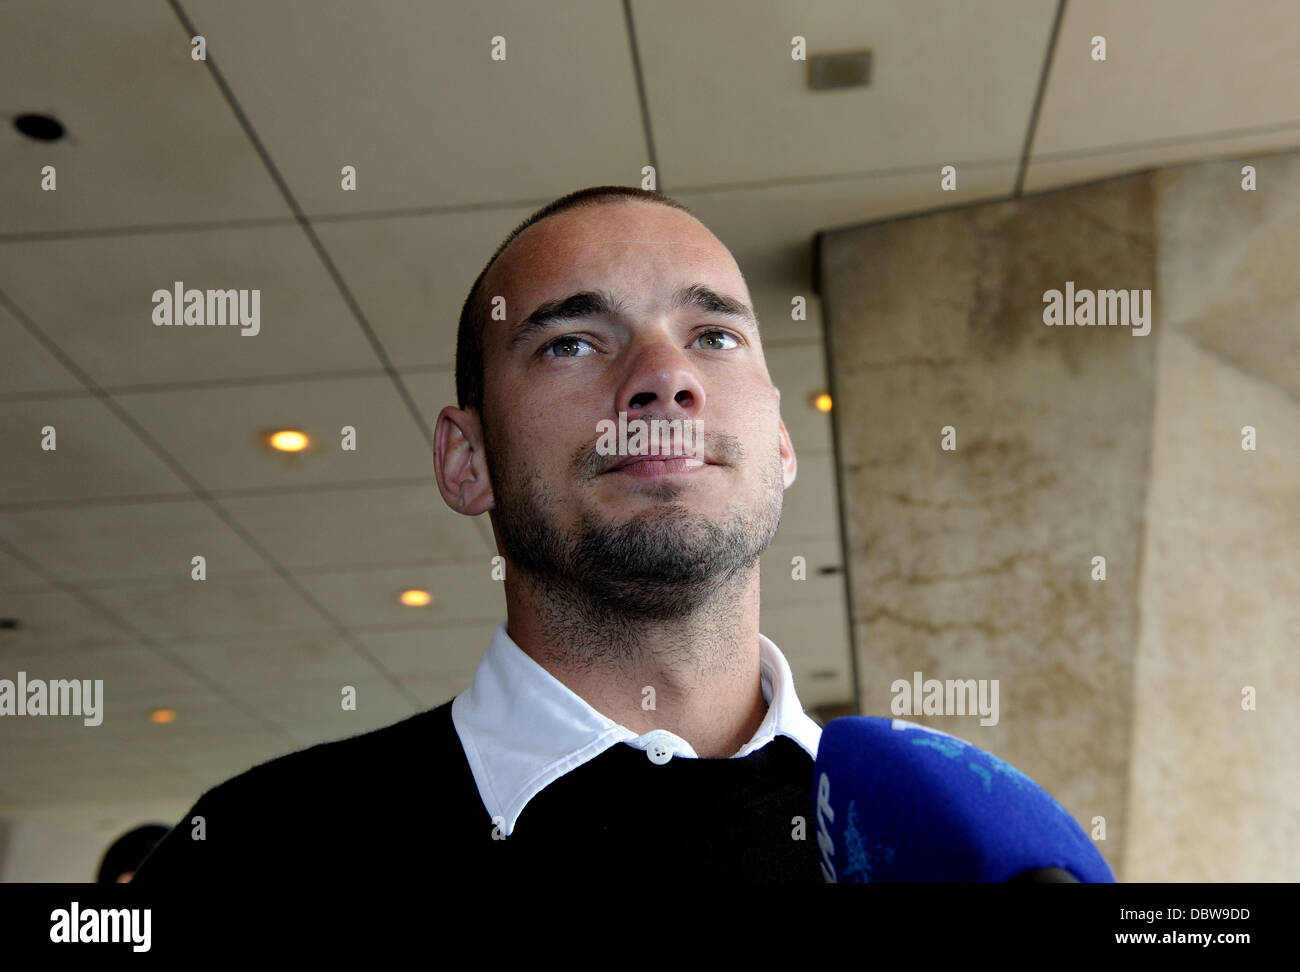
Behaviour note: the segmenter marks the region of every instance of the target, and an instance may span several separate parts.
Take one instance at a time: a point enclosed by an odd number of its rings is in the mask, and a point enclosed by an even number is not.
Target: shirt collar
[[[496,825],[509,837],[526,804],[548,785],[621,741],[645,751],[654,745],[659,754],[666,748],[672,757],[699,758],[687,741],[663,729],[640,735],[604,716],[533,660],[509,637],[505,620],[496,629],[469,688],[452,701],[452,718],[484,804]],[[732,758],[745,757],[781,734],[790,737],[815,759],[821,730],[799,704],[788,663],[773,641],[759,634],[762,695],[769,708],[755,735]]]

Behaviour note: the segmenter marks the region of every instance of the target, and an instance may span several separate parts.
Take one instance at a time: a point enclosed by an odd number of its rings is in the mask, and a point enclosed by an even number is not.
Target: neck
[[[687,741],[701,758],[732,757],[755,734],[768,709],[761,692],[759,657],[759,569],[756,561],[753,566],[722,579],[703,597],[696,585],[686,606],[677,605],[671,597],[659,598],[655,614],[627,613],[627,600],[579,587],[507,572],[508,634],[522,650],[596,710],[638,734],[664,728]]]

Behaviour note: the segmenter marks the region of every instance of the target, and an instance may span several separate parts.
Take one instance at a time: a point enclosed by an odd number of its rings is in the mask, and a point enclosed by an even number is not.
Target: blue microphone
[[[1025,774],[972,744],[943,732],[899,719],[844,717],[829,721],[821,734],[814,776],[815,814],[823,877],[830,882],[974,882],[1115,883],[1113,872],[1081,827],[1060,804]]]

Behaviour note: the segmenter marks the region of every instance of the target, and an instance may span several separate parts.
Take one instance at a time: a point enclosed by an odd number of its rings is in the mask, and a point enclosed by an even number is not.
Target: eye
[[[739,347],[739,342],[737,338],[729,332],[721,330],[711,330],[701,334],[699,340],[715,335],[718,335],[733,341],[733,347]],[[724,348],[718,350],[730,350],[731,348]]]
[[[542,356],[565,357],[571,357],[586,356],[577,354],[564,354],[552,355],[548,353],[554,348],[564,346],[575,345],[585,345],[590,348],[592,346],[586,340],[573,335],[566,335],[552,341],[543,346],[542,351]]]

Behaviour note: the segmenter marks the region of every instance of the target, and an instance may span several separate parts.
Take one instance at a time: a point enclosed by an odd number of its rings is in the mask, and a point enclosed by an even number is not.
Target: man
[[[506,612],[468,690],[447,704],[386,728],[265,763],[207,793],[142,868],[136,881],[249,873],[390,878],[409,872],[456,880],[521,877],[638,882],[821,881],[811,817],[813,762],[821,730],[802,711],[782,652],[759,632],[759,556],[774,536],[797,463],[765,362],[750,294],[731,253],[679,203],[639,189],[600,187],[568,195],[535,214],[508,237],[475,282],[461,314],[456,363],[458,407],[443,408],[434,437],[438,489],[451,509],[472,517],[488,511],[505,569]],[[700,431],[693,450],[668,436],[648,459],[644,448],[611,452],[601,430],[637,421]]]

